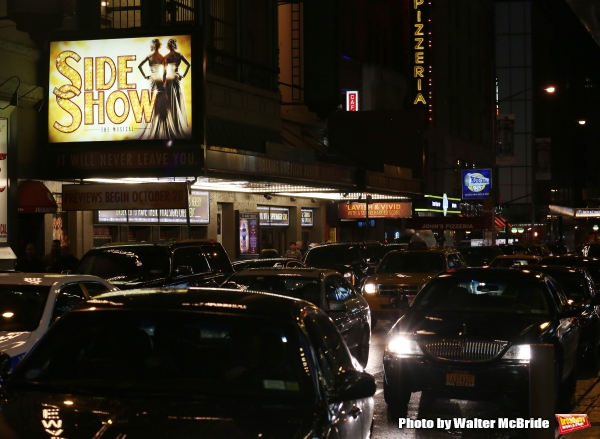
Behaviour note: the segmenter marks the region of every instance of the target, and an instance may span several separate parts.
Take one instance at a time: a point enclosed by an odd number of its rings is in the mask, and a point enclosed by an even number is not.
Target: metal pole
[[[550,421],[550,427],[546,429],[541,428],[539,429],[534,428],[530,429],[530,439],[555,439],[555,380],[554,347],[550,344],[531,344],[530,349],[529,380],[529,417],[535,419],[539,418]]]
[[[365,198],[366,206],[366,237],[365,241],[368,241],[369,239],[369,196],[368,194]]]
[[[187,232],[187,238],[191,240],[191,228],[190,215],[189,200],[191,189],[191,182],[187,181],[187,186],[186,207],[186,212]]]

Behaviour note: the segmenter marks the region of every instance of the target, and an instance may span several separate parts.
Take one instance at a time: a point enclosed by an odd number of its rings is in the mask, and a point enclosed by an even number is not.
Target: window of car
[[[75,274],[85,274],[94,275],[108,280],[123,276],[142,276],[146,275],[159,276],[166,276],[169,272],[169,258],[167,249],[162,246],[145,245],[143,246],[132,246],[114,247],[94,249],[86,253],[75,270]]]
[[[358,245],[347,246],[345,245],[331,245],[333,246],[326,245],[324,246],[316,247],[308,252],[305,262],[306,266],[322,267],[326,267],[332,264],[341,264],[354,265],[362,263],[361,252]]]
[[[226,252],[222,246],[218,245],[201,245],[202,250],[207,261],[211,269],[216,272],[226,273],[230,273],[233,271],[230,260]]]
[[[90,297],[93,297],[110,292],[113,288],[111,288],[99,282],[82,282],[82,283]]]
[[[29,332],[34,331],[38,327],[43,314],[50,290],[48,286],[12,285],[0,285],[0,313],[3,317],[0,321],[0,331],[13,332]]]
[[[176,270],[181,267],[188,266],[192,268],[194,274],[209,272],[210,268],[205,258],[201,253],[199,246],[192,246],[188,247],[176,248],[173,255],[173,269]]]
[[[448,268],[451,269],[457,269],[462,267],[463,265],[458,255],[454,254],[449,254],[448,257]]]
[[[322,380],[327,390],[332,390],[335,386],[335,379],[338,370],[353,368],[350,354],[342,337],[332,321],[326,316],[320,313],[309,313],[305,320],[305,328],[313,346],[318,360],[322,376]]]
[[[565,294],[559,284],[553,279],[549,278],[547,282],[548,287],[552,294],[553,299],[556,303],[557,309],[559,313],[562,313],[566,306],[568,306],[568,300]]]
[[[326,277],[325,282],[325,290],[326,298],[327,302],[334,301],[343,302],[352,298],[355,297],[355,293],[350,283],[344,280],[343,277],[336,275],[331,275]]]
[[[314,394],[314,388],[308,372],[298,329],[291,317],[286,321],[280,316],[275,319],[250,315],[147,309],[141,310],[127,309],[123,310],[99,310],[93,313],[72,312],[64,316],[21,365],[25,369],[19,374],[13,373],[14,385],[25,381],[29,385],[44,385],[58,382],[67,387],[75,383],[78,389],[99,389],[169,394],[212,395],[258,397],[276,401],[282,398],[303,398]]]
[[[85,294],[78,283],[73,283],[62,286],[57,293],[56,300],[51,320],[53,321],[78,304],[86,300]]]

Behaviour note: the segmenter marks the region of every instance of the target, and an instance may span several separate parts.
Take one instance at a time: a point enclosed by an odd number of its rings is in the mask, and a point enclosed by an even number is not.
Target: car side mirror
[[[7,353],[3,352],[1,353],[0,354],[0,377],[1,379],[5,379],[8,375],[11,368],[11,358]]]
[[[377,266],[369,266],[366,272],[368,276],[375,274]]]
[[[329,311],[336,312],[345,312],[347,309],[345,303],[337,301],[330,301],[329,304]]]
[[[338,384],[329,398],[329,402],[342,402],[352,400],[363,399],[372,397],[376,391],[376,385],[375,378],[368,373],[355,370],[344,370],[338,377]]]
[[[190,266],[184,265],[176,268],[175,273],[174,271],[175,276],[185,276],[194,274],[193,268]]]

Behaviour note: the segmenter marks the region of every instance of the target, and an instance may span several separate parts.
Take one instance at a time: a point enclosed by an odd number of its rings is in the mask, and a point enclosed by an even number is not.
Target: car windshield
[[[158,277],[167,276],[169,272],[169,266],[168,251],[165,247],[159,246],[133,246],[131,247],[98,249],[90,250],[83,258],[75,271],[76,274],[85,274],[94,275],[112,281],[117,281],[121,277],[140,276],[138,277],[147,276]]]
[[[242,275],[235,275],[229,278],[227,282],[235,282],[238,288],[256,291],[261,291],[270,292],[308,301],[317,305],[320,303],[320,289],[319,278],[303,276],[301,274],[263,275]]]
[[[516,258],[495,258],[489,265],[490,268],[509,268],[513,266],[535,264],[538,262],[534,259]]]
[[[377,273],[438,273],[445,270],[444,255],[438,253],[420,252],[414,252],[404,251],[400,253],[388,253],[384,258],[377,269]]]
[[[18,372],[13,373],[14,386],[40,386],[44,388],[93,390],[97,392],[129,392],[155,394],[231,395],[264,396],[273,399],[306,397],[312,392],[310,374],[298,330],[291,323],[242,315],[236,315],[166,310],[97,310],[70,313],[64,316],[31,353]]]
[[[418,294],[412,305],[414,309],[427,312],[434,311],[474,312],[551,315],[551,305],[544,284],[540,282],[507,280],[505,276],[500,275],[496,278],[481,278],[447,277],[434,279]]]
[[[326,267],[337,264],[348,265],[361,264],[361,253],[358,246],[335,246],[325,246],[311,250],[308,254],[307,260],[305,261],[307,266],[322,267]]]
[[[39,325],[48,297],[50,288],[46,286],[42,286],[28,285],[24,286],[16,285],[0,285],[0,331],[15,332],[30,332],[35,330]]]

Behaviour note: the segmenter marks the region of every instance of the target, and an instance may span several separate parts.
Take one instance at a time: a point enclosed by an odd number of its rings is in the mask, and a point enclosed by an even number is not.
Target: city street
[[[384,321],[379,321],[377,326],[373,329],[370,355],[367,371],[376,377],[378,391],[375,396],[375,409],[373,439],[400,438],[458,438],[462,437],[475,438],[529,438],[530,430],[472,429],[463,431],[456,429],[445,430],[437,429],[399,429],[398,422],[399,418],[425,419],[434,421],[438,418],[447,420],[458,418],[493,420],[503,417],[511,419],[528,416],[510,408],[504,400],[465,401],[461,400],[436,399],[427,394],[413,393],[407,412],[403,413],[388,412],[387,406],[383,397],[383,381],[382,358],[386,334],[391,327],[391,323]],[[598,376],[585,375],[580,373],[572,407],[582,408],[582,404],[599,380]]]

